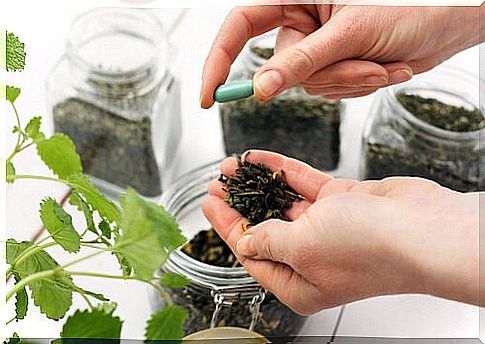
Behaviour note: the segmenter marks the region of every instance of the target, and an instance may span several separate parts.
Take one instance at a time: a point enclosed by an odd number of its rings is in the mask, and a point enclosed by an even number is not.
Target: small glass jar
[[[185,335],[205,329],[223,326],[233,326],[245,328],[252,330],[266,337],[298,335],[306,318],[295,313],[279,301],[270,293],[262,289],[256,281],[249,276],[243,267],[228,268],[215,266],[203,263],[184,253],[179,249],[171,254],[164,266],[162,272],[174,272],[185,276],[191,280],[190,284],[184,288],[178,289],[166,289],[175,304],[182,306],[188,310],[188,317],[184,326]],[[174,215],[185,236],[190,239],[200,231],[211,227],[201,211],[201,203],[207,195],[207,187],[209,182],[220,175],[219,162],[207,165],[187,174],[163,194],[161,202],[168,211]],[[164,305],[164,301],[159,296],[155,296],[155,310]]]
[[[295,86],[289,89],[268,101],[262,102],[253,97],[222,104],[220,110],[226,155],[240,154],[249,149],[261,149],[273,151],[304,161],[321,170],[331,171],[336,169],[340,159],[340,125],[343,108],[341,101],[328,100],[319,96],[310,96],[300,87]],[[255,73],[273,54],[276,37],[276,30],[258,37],[249,42],[229,78],[231,80],[252,79]]]
[[[73,141],[81,158],[85,171],[102,190],[116,194],[129,185],[145,196],[152,197],[162,194],[162,186],[168,184],[171,172],[168,163],[173,159],[181,134],[179,82],[173,76],[167,55],[169,47],[166,42],[163,28],[158,19],[145,10],[129,9],[102,8],[89,11],[79,16],[74,22],[66,39],[65,54],[57,64],[47,82],[48,103],[52,113],[55,130],[69,136]],[[174,56],[171,51],[171,61],[173,66]]]
[[[485,137],[485,129],[468,132],[461,132],[446,130],[432,125],[418,118],[407,110],[397,99],[398,94],[417,95],[424,98],[435,99],[443,103],[472,110],[479,109],[484,114],[483,108],[480,104],[479,88],[484,86],[478,77],[458,68],[444,65],[418,76],[409,82],[382,90],[377,95],[366,124],[363,136],[363,156],[361,170],[361,179],[380,179],[385,177],[398,175],[423,177],[437,182],[447,187],[463,192],[484,190],[485,166],[485,146],[481,145]]]

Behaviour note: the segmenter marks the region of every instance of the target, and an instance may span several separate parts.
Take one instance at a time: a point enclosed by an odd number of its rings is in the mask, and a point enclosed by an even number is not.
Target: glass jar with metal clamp
[[[303,325],[306,318],[295,313],[282,303],[270,293],[264,290],[255,280],[250,277],[243,267],[222,267],[202,263],[179,250],[172,253],[165,265],[162,272],[174,272],[189,278],[192,282],[184,288],[174,289],[166,289],[174,303],[188,309],[188,317],[184,326],[185,335],[205,329],[223,326],[234,326],[247,328],[267,337],[282,336],[294,336],[298,334]],[[207,186],[210,181],[219,176],[219,161],[188,173],[162,195],[161,203],[174,215],[184,234],[187,238],[191,238],[200,231],[211,227],[201,212],[201,203],[207,195]],[[159,308],[164,302],[157,296],[154,302],[155,308]]]

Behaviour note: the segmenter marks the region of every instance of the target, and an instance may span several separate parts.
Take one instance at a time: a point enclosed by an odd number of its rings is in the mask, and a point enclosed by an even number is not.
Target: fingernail
[[[253,256],[257,254],[254,244],[253,235],[244,235],[237,243],[236,248],[238,253],[243,256]]]
[[[391,84],[395,84],[407,81],[411,79],[413,75],[412,72],[406,69],[402,69],[391,72],[389,75],[389,83]]]
[[[256,80],[255,86],[259,94],[265,97],[268,97],[276,93],[280,89],[283,84],[283,79],[279,72],[272,70],[264,72],[257,77]]]
[[[388,84],[388,79],[384,76],[368,76],[363,79],[363,86],[384,86]]]

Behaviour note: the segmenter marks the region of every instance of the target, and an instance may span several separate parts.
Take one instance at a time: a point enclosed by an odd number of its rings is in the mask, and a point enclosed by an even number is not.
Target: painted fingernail
[[[273,70],[269,70],[264,72],[258,76],[255,81],[255,87],[258,93],[264,97],[269,97],[276,93],[280,89],[283,84],[283,79],[279,72]]]
[[[389,83],[392,84],[402,83],[411,79],[413,75],[411,71],[407,69],[401,69],[391,72],[389,75]]]
[[[257,254],[255,247],[253,237],[253,235],[244,235],[237,243],[236,248],[238,253],[243,256],[253,256]]]
[[[363,79],[363,86],[384,86],[388,84],[388,80],[387,77],[383,76],[369,76]]]

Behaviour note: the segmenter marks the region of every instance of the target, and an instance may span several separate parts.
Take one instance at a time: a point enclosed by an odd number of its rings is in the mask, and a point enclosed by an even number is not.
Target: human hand
[[[280,26],[274,56],[254,75],[255,95],[259,100],[266,100],[294,85],[302,85],[308,93],[335,99],[357,97],[372,93],[381,87],[406,81],[416,74],[429,70],[458,52],[479,43],[479,9],[463,7],[403,7],[336,5],[282,5],[237,7],[228,16],[217,36],[205,63],[201,93],[201,106],[205,108],[212,107],[214,90],[227,79],[231,65],[248,40]]]
[[[268,220],[242,233],[241,225],[248,222],[223,200],[222,182],[215,180],[209,185],[209,196],[203,204],[203,212],[215,229],[230,247],[251,276],[265,288],[298,313],[311,314],[323,309],[374,296],[407,293],[424,293],[470,303],[478,303],[478,210],[478,193],[464,194],[452,191],[433,182],[419,178],[399,177],[387,178],[381,181],[359,181],[333,178],[301,162],[275,153],[252,150],[246,159],[251,162],[260,162],[275,171],[284,170],[288,185],[307,199],[293,204],[286,214],[290,221]],[[233,158],[228,158],[221,164],[221,171],[226,176],[234,173],[238,162]]]

